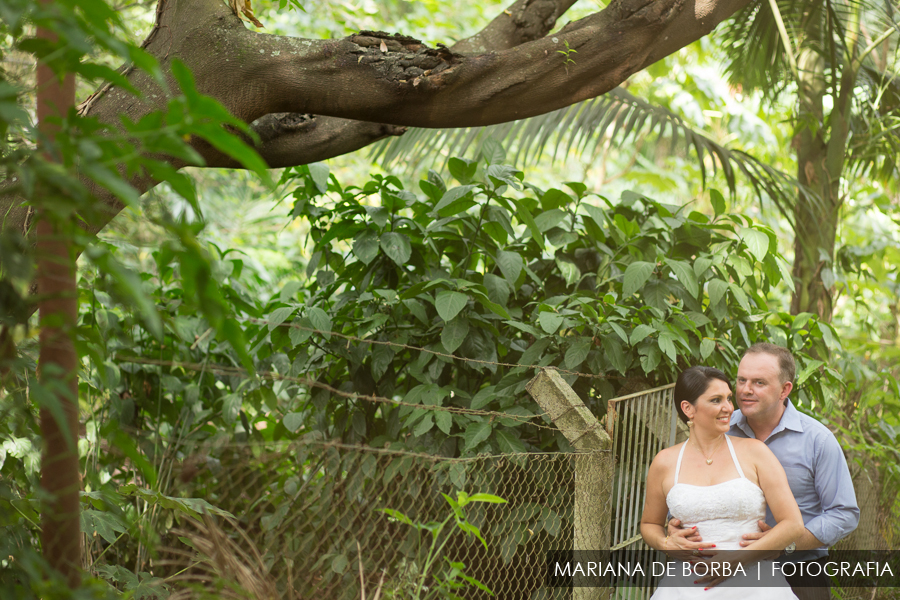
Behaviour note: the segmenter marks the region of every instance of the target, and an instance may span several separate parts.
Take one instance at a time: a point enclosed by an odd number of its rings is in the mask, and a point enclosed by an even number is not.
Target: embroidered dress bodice
[[[726,435],[726,442],[739,477],[712,486],[700,486],[677,482],[684,452],[687,442],[682,446],[677,459],[673,486],[668,493],[666,499],[669,510],[674,517],[682,521],[684,527],[696,526],[704,542],[714,543],[719,550],[738,549],[742,534],[759,531],[757,521],[765,519],[766,513],[765,497],[761,489],[745,477],[735,453],[731,439]]]
[[[757,520],[764,520],[766,512],[765,496],[760,488],[745,477],[737,458],[730,438],[726,436],[726,441],[739,477],[712,486],[700,486],[677,482],[686,443],[680,449],[676,466],[673,486],[669,491],[666,498],[669,513],[682,521],[684,527],[696,527],[704,543],[715,544],[715,551],[738,549],[743,534],[759,531]],[[682,562],[674,561],[675,569],[667,571],[650,600],[798,600],[782,574],[773,572],[770,561],[744,565],[749,578],[732,578],[706,591],[703,584],[695,585],[696,576],[689,567],[685,572]]]

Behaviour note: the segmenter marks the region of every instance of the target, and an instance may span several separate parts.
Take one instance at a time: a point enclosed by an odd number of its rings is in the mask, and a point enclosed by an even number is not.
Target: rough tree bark
[[[451,127],[493,124],[548,112],[607,92],[634,73],[710,32],[717,24],[750,2],[746,0],[613,0],[607,8],[547,36],[557,19],[571,6],[573,0],[518,0],[479,34],[452,47],[429,48],[413,38],[366,31],[344,39],[308,40],[252,32],[220,0],[159,0],[156,26],[143,45],[166,68],[174,57],[183,60],[194,74],[199,90],[220,100],[235,116],[253,124],[263,140],[257,150],[272,167],[306,164],[354,151],[388,135],[401,134],[404,126]],[[82,111],[112,124],[123,114],[134,120],[165,105],[168,96],[147,75],[135,70],[127,75],[143,96],[139,99],[113,87],[94,94],[82,106]],[[6,215],[4,226],[24,230],[31,220],[27,210],[8,197],[0,199],[0,214]],[[85,225],[95,234],[123,207],[105,191],[95,188],[97,197],[109,210]],[[195,146],[209,167],[239,166],[200,141]],[[142,193],[157,183],[150,178],[135,177],[132,182]],[[576,50],[574,67],[558,50]]]
[[[59,572],[70,588],[80,585],[81,550],[80,511],[80,481],[77,446],[78,427],[77,390],[77,356],[73,336],[77,318],[77,292],[75,274],[75,254],[61,224],[43,210],[38,215],[36,244],[40,326],[39,343],[39,383],[51,392],[49,402],[56,402],[61,410],[53,410],[46,399],[40,405],[40,426],[44,444],[41,465],[41,487],[46,495],[42,502],[41,517],[41,538],[44,557],[50,566]],[[46,64],[39,63],[37,69],[37,109],[38,127],[52,145],[57,127],[47,120],[62,118],[75,104],[75,79],[68,73],[61,81]],[[54,34],[39,27],[37,38],[52,39]]]
[[[798,130],[795,136],[797,151],[798,181],[817,195],[799,194],[794,210],[795,230],[795,256],[793,270],[795,286],[791,304],[791,313],[811,312],[827,323],[833,319],[834,261],[840,211],[843,203],[840,184],[846,160],[852,97],[859,73],[858,50],[853,31],[846,32],[852,56],[842,68],[837,90],[830,90],[826,78],[826,58],[823,54],[827,35],[822,29],[821,4],[811,4],[810,12],[806,17],[804,42],[800,49],[798,60],[799,87],[798,92]],[[833,101],[830,114],[826,119],[824,99],[831,92]]]

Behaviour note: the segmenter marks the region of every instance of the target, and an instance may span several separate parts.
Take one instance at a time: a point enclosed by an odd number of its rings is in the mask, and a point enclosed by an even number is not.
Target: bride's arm
[[[653,548],[667,553],[671,549],[671,540],[667,538],[665,531],[665,525],[668,512],[663,487],[663,483],[667,469],[663,463],[662,452],[654,458],[649,468],[646,480],[646,500],[641,520],[640,531],[644,541]]]
[[[688,537],[693,533],[692,529],[686,528],[675,530],[667,537],[665,527],[668,514],[664,482],[668,474],[674,469],[675,455],[670,448],[659,453],[654,459],[648,471],[646,482],[647,493],[641,523],[640,532],[646,544],[675,558],[688,560],[695,551],[712,548],[714,544],[690,541]]]
[[[746,547],[757,551],[773,551],[772,557],[777,556],[790,544],[800,538],[804,530],[802,516],[789,486],[784,469],[776,457],[764,443],[754,440],[750,444],[758,477],[759,485],[763,492],[768,506],[777,524],[762,538]]]

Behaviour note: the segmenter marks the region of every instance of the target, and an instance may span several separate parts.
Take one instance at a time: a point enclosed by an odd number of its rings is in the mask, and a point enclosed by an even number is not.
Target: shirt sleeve
[[[856,529],[859,519],[859,510],[849,469],[840,446],[833,434],[829,432],[821,438],[816,454],[816,460],[814,472],[815,486],[821,505],[822,513],[806,523],[805,527],[826,546],[831,546]]]

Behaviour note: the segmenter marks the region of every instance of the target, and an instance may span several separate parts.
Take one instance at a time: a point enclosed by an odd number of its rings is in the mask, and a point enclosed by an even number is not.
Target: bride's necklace
[[[701,450],[699,445],[692,437],[690,438],[693,442],[695,446],[698,450],[704,457],[707,465],[711,465],[713,462],[713,458],[711,458],[716,452],[719,448],[724,440],[724,434],[718,444],[709,457]]]

